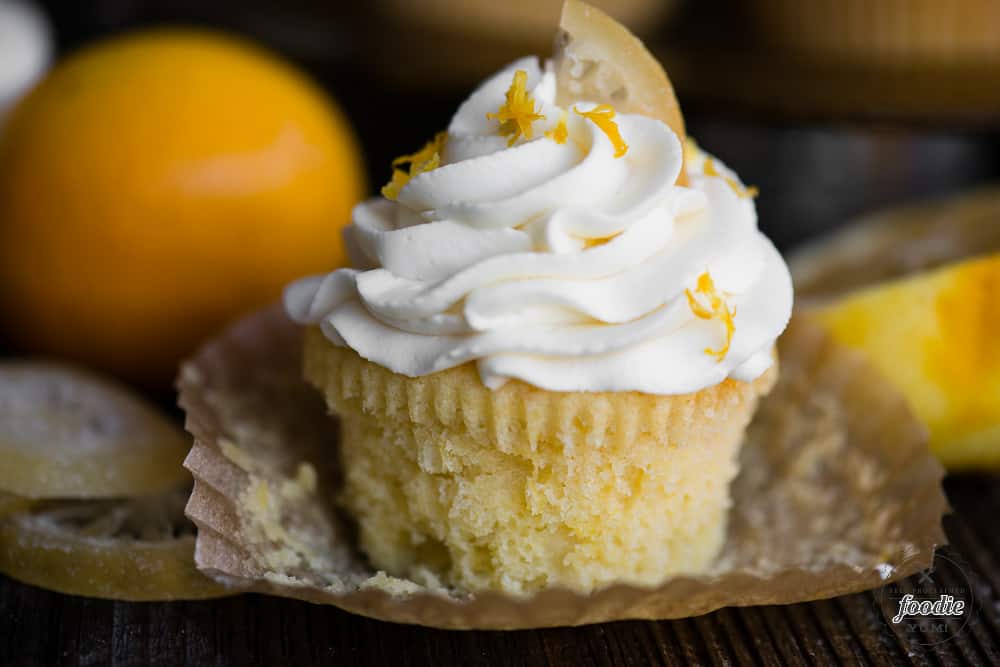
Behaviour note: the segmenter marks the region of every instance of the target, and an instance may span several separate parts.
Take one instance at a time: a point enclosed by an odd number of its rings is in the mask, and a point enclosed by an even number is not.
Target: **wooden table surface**
[[[159,603],[128,603],[89,599],[47,592],[0,577],[0,665],[64,664],[68,665],[195,664],[244,665],[326,664],[337,665],[613,665],[704,664],[729,665],[834,664],[1000,665],[1000,511],[1000,477],[968,476],[948,478],[945,486],[955,512],[944,520],[951,544],[942,551],[933,577],[943,586],[964,590],[966,577],[971,584],[971,610],[961,622],[952,622],[941,634],[912,636],[888,621],[874,592],[790,606],[726,609],[695,619],[657,622],[632,621],[582,627],[512,632],[451,632],[385,623],[298,601],[249,594],[215,601]]]

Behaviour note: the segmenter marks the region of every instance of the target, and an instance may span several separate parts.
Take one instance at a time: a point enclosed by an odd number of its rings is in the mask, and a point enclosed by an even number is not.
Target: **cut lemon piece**
[[[0,523],[0,571],[19,581],[63,593],[103,598],[136,601],[210,598],[226,595],[232,592],[199,572],[194,565],[195,527],[182,515],[189,489],[180,488],[159,496],[128,500],[46,501],[28,511],[10,515]]]
[[[557,101],[564,109],[579,101],[611,104],[617,112],[638,114],[661,120],[675,132],[683,145],[686,135],[683,117],[672,84],[658,61],[629,30],[599,10],[579,0],[565,0],[554,50],[558,86]],[[686,178],[682,168],[680,182]]]
[[[996,324],[1000,307],[1000,253],[982,259],[966,261],[852,293],[813,311],[840,342],[864,351],[885,375],[889,377],[907,397],[917,416],[930,428],[932,450],[949,469],[1000,468],[1000,347],[996,343]]]
[[[190,448],[190,438],[175,424],[123,386],[80,369],[56,364],[37,362],[5,362],[0,367],[0,490],[26,498],[86,498],[135,496],[160,493],[190,478],[180,464]]]

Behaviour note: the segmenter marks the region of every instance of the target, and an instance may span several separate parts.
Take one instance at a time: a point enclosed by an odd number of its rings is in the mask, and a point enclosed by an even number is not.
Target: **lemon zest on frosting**
[[[684,289],[691,310],[695,316],[705,320],[718,319],[726,328],[726,341],[720,349],[705,348],[705,353],[716,357],[719,362],[725,357],[729,350],[735,329],[735,325],[733,319],[736,313],[736,308],[730,309],[726,302],[716,289],[710,274],[706,271],[699,276],[694,294],[690,289]]]
[[[718,171],[713,160],[706,157],[703,170],[707,176],[723,178],[730,187],[737,195],[740,199],[754,198],[759,194],[759,190],[754,186],[744,186],[731,177],[724,175]]]
[[[545,136],[553,140],[558,144],[564,144],[568,138],[567,117],[567,112],[564,110],[555,128],[545,132]]]
[[[683,146],[683,159],[686,165],[696,161],[700,157],[702,156],[702,152],[696,141],[691,137],[689,136],[685,138]]]
[[[388,199],[395,200],[398,196],[400,191],[414,176],[437,168],[440,164],[440,156],[447,139],[447,132],[443,131],[438,133],[419,150],[411,154],[399,156],[392,161],[393,172],[390,180],[381,190],[382,195]],[[398,168],[405,164],[409,164],[408,170]]]
[[[521,136],[531,140],[533,135],[532,122],[546,118],[535,109],[535,103],[526,87],[528,73],[524,70],[517,70],[514,75],[511,84],[506,93],[506,102],[494,113],[487,113],[487,118],[500,121],[499,133],[508,138],[508,146],[512,146]]]
[[[601,104],[586,112],[582,112],[574,106],[574,112],[586,118],[594,123],[608,137],[615,149],[614,157],[619,158],[625,155],[628,149],[628,145],[621,136],[617,123],[613,120],[616,114],[615,110],[611,105],[605,104]]]

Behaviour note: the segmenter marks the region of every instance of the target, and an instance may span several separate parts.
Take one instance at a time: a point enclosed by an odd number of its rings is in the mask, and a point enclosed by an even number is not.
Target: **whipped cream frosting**
[[[790,318],[793,286],[786,265],[772,244],[758,231],[755,208],[730,170],[696,150],[688,158],[689,187],[676,186],[685,152],[676,134],[660,120],[619,113],[614,119],[629,150],[620,158],[607,134],[580,113],[556,106],[556,79],[551,67],[526,57],[490,78],[462,104],[449,125],[439,167],[413,176],[393,200],[377,198],[358,205],[345,235],[354,267],[297,281],[285,290],[285,307],[295,321],[320,327],[329,340],[399,374],[416,378],[474,361],[486,386],[496,389],[512,378],[552,391],[636,391],[655,394],[683,394],[709,387],[729,378],[750,382],[772,366],[772,347]],[[487,114],[497,111],[517,69],[527,71],[527,85],[543,119],[532,123],[533,136],[510,144]],[[706,271],[733,315],[734,330],[725,355],[710,353],[725,348],[727,329],[721,320],[697,317],[688,298]],[[564,122],[568,136],[562,144],[544,134]],[[596,105],[579,103],[575,108],[585,112]]]

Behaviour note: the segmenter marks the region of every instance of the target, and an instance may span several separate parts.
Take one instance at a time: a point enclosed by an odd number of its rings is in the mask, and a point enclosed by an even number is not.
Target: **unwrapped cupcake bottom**
[[[771,389],[778,373],[775,367],[752,383],[730,381],[688,395],[663,396],[623,393],[552,393],[513,380],[494,392],[483,387],[470,364],[418,379],[399,376],[359,357],[352,349],[336,346],[311,328],[305,342],[305,377],[325,395],[328,404],[341,419],[341,463],[346,480],[341,501],[359,526],[359,544],[374,566],[395,575],[473,591],[494,590],[521,595],[556,585],[584,592],[615,581],[653,585],[674,574],[704,572],[722,548],[730,499],[729,484],[736,475],[739,447],[760,395]],[[637,403],[657,419],[659,429],[636,423],[632,410]]]
[[[728,533],[722,550],[705,574],[672,576],[652,587],[617,582],[585,595],[556,585],[529,595],[516,596],[437,585],[429,575],[394,576],[371,566],[358,547],[357,534],[335,507],[344,486],[337,439],[321,397],[301,379],[301,333],[276,307],[247,318],[204,347],[195,359],[183,365],[179,397],[196,442],[186,463],[196,479],[187,512],[199,528],[195,562],[203,572],[246,589],[309,600],[385,620],[447,628],[509,629],[582,624],[633,618],[675,618],[700,614],[725,606],[798,602],[868,589],[904,577],[930,565],[935,546],[944,542],[939,519],[946,506],[940,487],[941,468],[927,451],[925,434],[895,390],[858,355],[833,344],[818,328],[797,316],[779,342],[782,374],[772,393],[762,401],[740,453],[740,473],[733,483]]]
[[[728,417],[707,439],[667,445],[649,438],[635,442],[627,458],[610,451],[589,447],[586,442],[542,442],[534,457],[522,458],[458,435],[424,428],[379,427],[373,420],[351,416],[342,418],[342,461],[345,477],[343,504],[359,524],[359,544],[375,566],[395,575],[416,579],[430,574],[436,582],[468,590],[498,589],[516,595],[558,585],[585,592],[616,580],[652,585],[673,574],[704,571],[722,547],[730,498],[728,485],[736,473],[736,458],[749,410]]]

